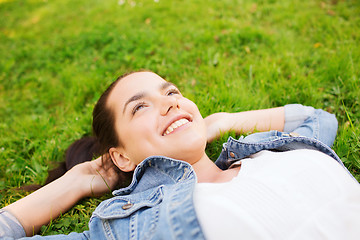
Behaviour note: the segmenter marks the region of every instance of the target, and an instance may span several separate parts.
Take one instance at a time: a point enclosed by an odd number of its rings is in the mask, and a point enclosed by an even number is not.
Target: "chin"
[[[177,147],[178,156],[173,158],[185,161],[191,164],[202,158],[205,153],[206,143],[206,139],[200,139],[197,141],[189,141],[184,145]]]

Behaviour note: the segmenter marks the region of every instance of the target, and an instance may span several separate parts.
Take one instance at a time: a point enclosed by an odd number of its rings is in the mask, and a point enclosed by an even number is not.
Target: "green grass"
[[[11,189],[28,184],[42,184],[49,170],[62,160],[64,151],[70,143],[84,135],[91,133],[91,114],[94,104],[102,92],[117,76],[129,71],[149,69],[177,84],[186,96],[197,103],[203,116],[219,111],[231,112],[280,106],[290,103],[299,103],[325,109],[335,114],[339,121],[339,132],[334,148],[354,175],[360,181],[360,87],[360,2],[356,0],[309,1],[269,0],[230,0],[216,1],[194,0],[154,1],[148,0],[118,1],[102,0],[12,1],[0,0],[0,203],[4,206],[25,195]],[[42,234],[64,233],[86,230],[88,217],[101,200],[97,199],[85,199],[69,212],[42,229]],[[215,159],[220,147],[212,144],[207,152]]]

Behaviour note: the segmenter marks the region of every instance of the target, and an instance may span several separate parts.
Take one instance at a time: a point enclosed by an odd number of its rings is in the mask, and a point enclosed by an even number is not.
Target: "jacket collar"
[[[191,181],[196,180],[196,176],[195,172],[190,164],[186,162],[162,156],[153,156],[145,159],[135,168],[133,176],[132,181],[129,186],[124,188],[113,191],[113,195],[117,196],[122,195],[126,195],[132,193],[141,192],[160,185],[172,184],[183,181]]]
[[[241,137],[237,140],[231,137],[229,137],[228,141],[223,144],[223,148],[219,158],[214,162],[219,168],[224,170],[231,166],[233,162],[240,160],[258,152],[264,150],[285,151],[299,149],[312,149],[320,151],[332,157],[337,161],[343,166],[343,164],[339,158],[333,150],[325,144],[315,139],[302,136],[295,135],[291,133],[287,133],[276,131],[271,131],[267,132],[263,132],[252,134],[246,137]]]

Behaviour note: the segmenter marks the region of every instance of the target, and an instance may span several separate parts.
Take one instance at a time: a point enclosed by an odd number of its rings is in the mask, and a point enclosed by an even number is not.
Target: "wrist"
[[[82,199],[91,195],[91,193],[88,182],[89,182],[88,178],[90,178],[86,175],[82,174],[79,170],[79,165],[75,166],[71,169],[64,175],[65,181],[68,187],[68,189],[73,195],[76,199],[76,201],[78,201]]]

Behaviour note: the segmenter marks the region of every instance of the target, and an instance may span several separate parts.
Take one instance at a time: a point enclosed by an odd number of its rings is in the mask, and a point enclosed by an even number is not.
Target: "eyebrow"
[[[142,92],[135,94],[135,95],[128,99],[124,105],[123,112],[124,115],[126,108],[128,104],[134,101],[138,101],[137,100],[145,98],[148,94],[144,92]],[[159,88],[161,90],[163,90],[169,87],[170,86],[176,87],[177,89],[176,85],[170,82],[164,82],[166,83],[162,83]]]

